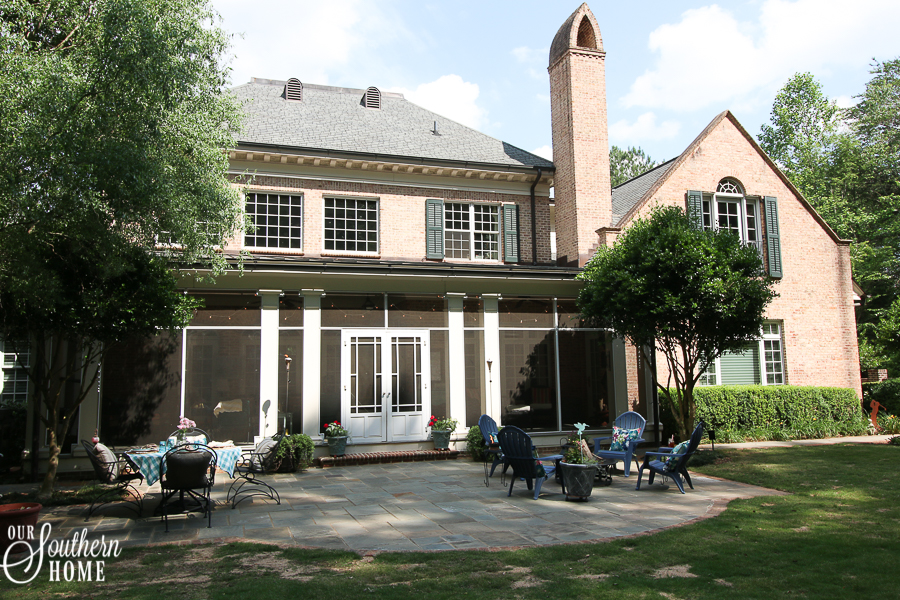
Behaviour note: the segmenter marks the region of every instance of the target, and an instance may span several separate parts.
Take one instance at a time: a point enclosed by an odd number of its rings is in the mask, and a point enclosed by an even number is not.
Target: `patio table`
[[[144,477],[148,485],[152,485],[160,480],[160,463],[164,453],[157,451],[134,451],[126,453],[131,461],[137,466]],[[227,473],[233,478],[236,465],[240,458],[242,449],[237,446],[222,448],[212,448],[217,454],[217,468]]]

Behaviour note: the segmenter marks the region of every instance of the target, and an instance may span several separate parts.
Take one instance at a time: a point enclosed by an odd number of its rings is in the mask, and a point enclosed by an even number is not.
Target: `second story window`
[[[378,200],[334,198],[325,198],[324,241],[324,250],[339,252],[359,252],[378,253]]]
[[[245,201],[245,209],[251,224],[244,238],[244,246],[250,248],[261,248],[302,249],[302,195],[295,195],[256,193],[247,193]]]
[[[704,195],[702,203],[704,228],[713,228],[732,231],[744,242],[761,249],[761,239],[759,233],[758,206],[756,201],[747,199],[738,183],[730,179],[724,179],[718,184],[716,193],[710,196]]]
[[[28,375],[26,370],[30,365],[30,350],[27,344],[14,344],[0,339],[0,379],[0,407],[22,407],[27,404],[28,396]]]
[[[499,246],[500,230],[498,206],[472,204],[446,203],[444,207],[444,224],[445,230],[444,257],[451,258],[489,260],[499,260],[500,253]]]

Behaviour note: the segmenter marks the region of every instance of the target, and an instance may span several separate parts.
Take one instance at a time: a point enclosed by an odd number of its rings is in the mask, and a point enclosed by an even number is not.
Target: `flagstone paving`
[[[351,466],[309,470],[301,473],[274,475],[266,478],[281,494],[282,504],[253,497],[233,509],[224,502],[230,478],[219,472],[213,494],[216,504],[210,529],[203,514],[169,516],[169,533],[152,513],[160,497],[159,484],[145,488],[145,515],[138,520],[118,504],[103,508],[85,523],[83,506],[44,508],[40,522],[53,524],[53,537],[66,537],[87,528],[89,539],[115,539],[123,546],[217,539],[240,539],[310,547],[359,551],[401,551],[523,547],[605,539],[658,530],[714,513],[730,499],[779,494],[773,490],[692,474],[695,488],[682,496],[674,485],[648,485],[645,478],[640,491],[635,491],[636,472],[629,479],[617,474],[609,486],[595,488],[588,502],[567,502],[558,483],[546,481],[536,502],[523,481],[517,481],[509,498],[497,472],[485,488],[482,464],[463,460]]]

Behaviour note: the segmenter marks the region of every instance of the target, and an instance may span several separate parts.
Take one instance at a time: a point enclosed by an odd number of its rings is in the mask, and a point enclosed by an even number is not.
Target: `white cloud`
[[[235,37],[232,83],[236,85],[248,82],[251,77],[278,79],[297,77],[305,83],[329,84],[330,75],[340,68],[343,79],[359,80],[348,84],[360,87],[378,85],[378,81],[370,80],[372,71],[378,78],[382,69],[372,65],[379,59],[372,50],[402,38],[414,45],[414,37],[408,31],[399,17],[380,5],[359,0],[331,0],[326,3],[311,3],[281,0],[270,0],[254,4],[252,11],[245,0],[213,0],[213,5],[222,15],[229,30],[238,34],[248,32],[244,38]]]
[[[845,95],[841,95],[833,99],[839,108],[849,108],[857,104],[857,100],[849,96]]]
[[[553,156],[552,147],[549,145],[544,145],[531,151],[531,153],[551,161],[553,160]]]
[[[655,66],[638,77],[622,100],[623,105],[681,110],[701,108],[713,104],[744,99],[763,88],[776,89],[795,72],[810,71],[819,74],[832,66],[865,64],[872,56],[893,57],[896,53],[894,28],[900,19],[900,4],[893,0],[856,0],[850,10],[844,0],[767,0],[762,3],[757,22],[739,23],[733,14],[715,5],[685,11],[678,23],[661,25],[648,38],[648,49],[658,54]]]
[[[452,74],[443,76],[432,82],[419,85],[416,89],[411,90],[400,88],[393,88],[388,91],[401,92],[408,100],[448,118],[475,129],[479,129],[487,125],[487,111],[478,105],[477,101],[480,91],[477,84],[464,81],[460,76]]]
[[[657,124],[657,116],[652,112],[648,112],[641,115],[631,124],[624,120],[618,121],[609,126],[609,133],[610,141],[625,145],[636,145],[641,142],[663,140],[675,137],[680,130],[680,124],[675,121],[665,121]]]

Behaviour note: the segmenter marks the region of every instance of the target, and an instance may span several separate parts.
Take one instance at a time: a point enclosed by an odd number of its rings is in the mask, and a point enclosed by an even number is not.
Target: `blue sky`
[[[235,33],[232,82],[236,85],[255,77],[275,79],[299,78],[303,82],[358,88],[372,86],[405,93],[411,101],[512,144],[549,157],[551,141],[548,68],[548,48],[559,26],[581,4],[576,1],[494,1],[316,0],[213,0],[226,30]],[[809,70],[823,85],[826,94],[845,107],[865,88],[872,59],[885,60],[900,57],[900,2],[893,0],[766,0],[711,2],[649,0],[618,2],[596,0],[588,3],[600,26],[606,57],[610,144],[639,146],[658,162],[678,155],[717,113],[729,108],[754,136],[768,117],[775,94],[792,74]]]

